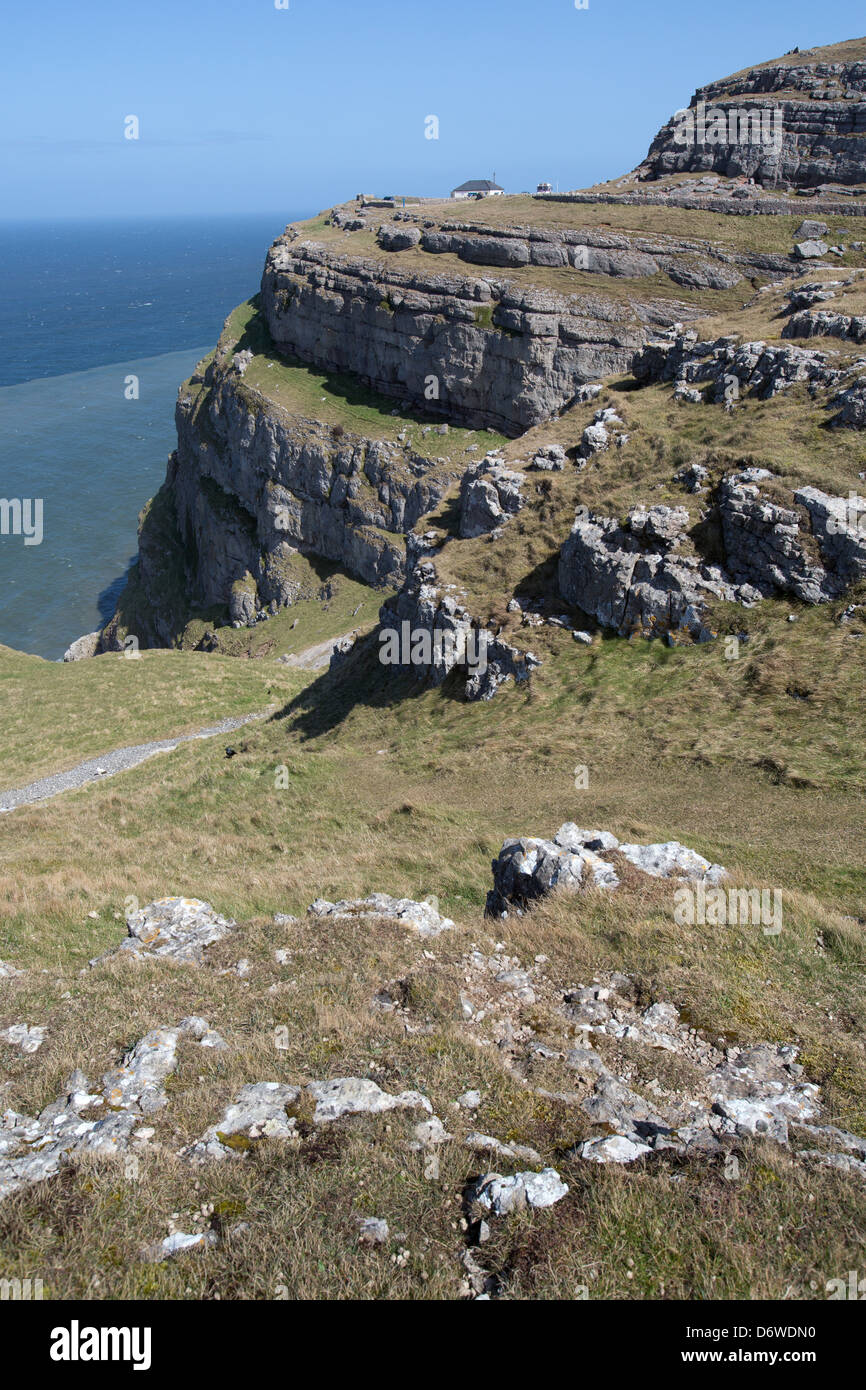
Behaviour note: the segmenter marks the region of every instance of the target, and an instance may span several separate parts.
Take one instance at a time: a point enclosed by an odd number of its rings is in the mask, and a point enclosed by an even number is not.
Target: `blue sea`
[[[27,544],[10,519],[0,539],[0,643],[57,660],[73,639],[100,626],[110,615],[136,547],[137,514],[163,481],[167,456],[175,445],[173,415],[178,386],[213,346],[229,310],[258,291],[267,248],[288,222],[308,212],[226,218],[0,224],[0,499],[31,500],[31,535],[37,540],[38,501],[42,503],[41,544]],[[129,377],[137,378],[138,399],[130,398]]]

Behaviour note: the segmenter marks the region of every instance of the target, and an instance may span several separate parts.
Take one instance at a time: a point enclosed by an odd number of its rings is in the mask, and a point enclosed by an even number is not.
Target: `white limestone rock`
[[[425,938],[434,937],[454,926],[453,920],[440,916],[437,908],[431,900],[420,902],[404,898],[396,899],[386,894],[376,893],[365,899],[342,900],[335,903],[322,899],[315,900],[307,910],[310,915],[318,917],[342,917],[385,918],[397,921],[409,927]]]
[[[44,1027],[37,1025],[29,1025],[25,1023],[18,1023],[8,1027],[0,1033],[0,1040],[18,1048],[23,1054],[31,1054],[36,1052],[42,1045],[45,1040],[46,1032]]]
[[[310,1083],[307,1089],[317,1104],[313,1118],[316,1124],[329,1123],[340,1119],[346,1115],[361,1114],[377,1114],[396,1109],[423,1109],[432,1115],[432,1106],[428,1098],[413,1090],[394,1095],[385,1092],[369,1078],[348,1077]]]
[[[620,844],[619,851],[640,870],[652,877],[686,879],[714,884],[726,877],[727,871],[720,865],[711,863],[695,851],[675,840],[661,844],[640,845],[636,844]]]
[[[219,915],[207,902],[190,898],[170,897],[159,900],[131,913],[127,918],[128,938],[112,954],[131,954],[135,956],[153,956],[184,962],[201,963],[204,949],[221,940],[236,928],[236,923]],[[96,965],[102,957],[90,963]]]
[[[287,1110],[299,1099],[300,1091],[299,1087],[273,1082],[249,1083],[241,1088],[218,1122],[207,1130],[197,1142],[184,1151],[184,1156],[197,1163],[209,1160],[221,1160],[229,1156],[244,1156],[253,1143],[263,1139],[290,1140],[296,1135],[297,1119],[287,1114]],[[239,1138],[249,1143],[230,1143]]]
[[[496,1215],[504,1215],[527,1208],[544,1208],[552,1206],[566,1196],[569,1189],[554,1168],[548,1167],[538,1173],[527,1170],[506,1178],[492,1172],[482,1178],[476,1191],[477,1200],[481,1206]]]
[[[629,1139],[620,1135],[611,1135],[606,1137],[592,1139],[579,1145],[577,1149],[578,1155],[588,1161],[603,1164],[609,1163],[626,1164],[633,1162],[650,1152],[649,1146]]]
[[[465,1137],[464,1144],[475,1152],[492,1154],[498,1159],[510,1159],[540,1165],[542,1161],[539,1153],[529,1146],[503,1142],[492,1136],[473,1131]]]

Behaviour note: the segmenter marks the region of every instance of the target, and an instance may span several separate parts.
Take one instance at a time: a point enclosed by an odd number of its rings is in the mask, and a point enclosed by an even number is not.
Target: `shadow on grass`
[[[428,679],[419,679],[408,672],[383,665],[379,660],[379,627],[358,641],[350,655],[336,669],[326,671],[272,717],[272,722],[290,719],[294,728],[305,740],[314,739],[339,727],[357,706],[373,709],[390,709],[423,694],[431,687]],[[465,673],[455,669],[440,688],[446,697],[461,701]]]

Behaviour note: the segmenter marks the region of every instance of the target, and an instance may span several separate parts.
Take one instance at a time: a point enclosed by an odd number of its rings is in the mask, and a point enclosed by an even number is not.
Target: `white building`
[[[451,198],[459,200],[474,197],[492,197],[504,195],[504,190],[494,182],[489,180],[473,180],[466,182],[451,192]]]

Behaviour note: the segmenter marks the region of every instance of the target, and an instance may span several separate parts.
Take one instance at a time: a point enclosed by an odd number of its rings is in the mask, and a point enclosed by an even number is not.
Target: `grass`
[[[184,656],[165,650],[141,652],[138,661],[113,653],[70,664],[50,662],[0,646],[0,698],[4,710],[0,786],[7,790],[124,745],[166,738],[198,729],[221,718],[265,710],[282,702],[299,688],[297,674],[275,664],[266,669],[194,652]]]
[[[445,229],[455,221],[480,228],[521,227],[599,230],[645,237],[664,237],[722,246],[740,253],[792,254],[795,230],[810,214],[807,199],[795,215],[754,214],[734,216],[722,213],[655,206],[554,202],[522,194],[470,203],[432,205],[429,215]],[[302,237],[341,247],[348,253],[372,256],[395,265],[422,264],[427,268],[440,267],[468,277],[480,273],[478,269],[450,255],[426,253],[415,249],[394,254],[381,251],[374,240],[378,222],[373,218],[370,229],[351,233],[300,223],[296,224]],[[586,272],[527,267],[496,271],[497,278],[521,279],[578,294],[586,287],[613,293],[623,284],[633,292],[653,283],[653,279],[630,280],[590,275]],[[833,240],[864,240],[863,218],[819,214],[831,229]],[[669,293],[693,302],[694,294],[669,281]],[[712,296],[730,292],[703,292]]]
[[[480,453],[503,445],[506,437],[491,430],[470,430],[450,425],[446,435],[437,433],[442,417],[427,415],[423,410],[404,410],[393,398],[380,394],[348,374],[323,371],[277,353],[258,308],[258,297],[237,307],[227,319],[218,350],[233,353],[249,347],[255,354],[244,374],[244,388],[301,421],[314,421],[349,432],[353,437],[398,440],[419,456],[447,463],[466,462],[471,445]]]
[[[837,1122],[863,1127],[864,927],[851,919],[864,899],[863,784],[805,789],[774,780],[744,758],[716,756],[716,724],[729,698],[692,664],[712,655],[609,642],[590,662],[607,670],[607,686],[587,703],[587,660],[567,648],[547,656],[530,692],[504,691],[492,705],[464,707],[443,691],[415,695],[382,687],[381,673],[363,652],[343,678],[319,676],[279,719],[245,732],[238,756],[227,763],[217,745],[186,746],[113,782],[3,818],[0,828],[0,955],[31,970],[4,986],[3,1021],[45,1021],[49,1038],[37,1055],[9,1062],[9,1103],[30,1114],[52,1097],[75,1064],[97,1077],[145,1030],[195,1011],[224,1033],[231,1051],[206,1057],[187,1044],[137,1180],[126,1178],[121,1164],[89,1162],[0,1206],[0,1270],[6,1278],[38,1272],[53,1296],[273,1298],[282,1286],[294,1297],[455,1297],[459,1293],[462,1193],[479,1162],[457,1144],[445,1146],[439,1182],[424,1181],[420,1156],[409,1154],[410,1116],[350,1122],[295,1152],[263,1143],[247,1159],[190,1172],[172,1155],[214,1121],[235,1090],[247,1080],[372,1074],[386,1089],[421,1088],[458,1139],[469,1126],[532,1145],[562,1173],[572,1192],[556,1212],[496,1225],[486,1262],[510,1297],[572,1297],[574,1285],[587,1285],[593,1297],[804,1297],[861,1259],[864,1192],[854,1178],[797,1168],[778,1150],[746,1145],[738,1184],[701,1164],[658,1161],[629,1172],[588,1171],[564,1152],[588,1132],[577,1111],[534,1099],[490,1051],[469,1044],[456,1013],[465,951],[495,942],[481,912],[491,857],[507,833],[549,833],[567,817],[640,839],[678,837],[731,867],[737,882],[782,885],[785,908],[783,935],[772,940],[748,928],[675,927],[667,884],[629,885],[613,898],[553,898],[522,920],[494,926],[521,961],[546,954],[545,973],[556,991],[615,967],[633,974],[649,997],[688,1003],[692,1025],[745,1040],[797,1040]],[[208,969],[111,962],[79,975],[87,959],[121,938],[123,901],[130,892],[143,902],[169,891],[202,895],[243,923],[241,936],[220,944]],[[376,889],[420,897],[434,891],[459,928],[425,951],[397,925],[347,922],[275,928],[273,911],[301,912],[312,897],[354,895]],[[226,1240],[216,1251],[156,1268],[141,1262],[141,1246],[166,1234],[172,1212],[186,1231],[200,1205],[213,1204]],[[369,1009],[374,992],[393,978],[408,981],[409,1021]],[[692,690],[691,702],[668,684],[655,711],[644,685],[662,655]],[[382,1252],[359,1250],[354,1215],[386,1216],[393,1238]],[[468,1086],[483,1090],[482,1111],[463,1120],[451,1103]],[[764,691],[740,717],[777,722],[775,697]],[[246,980],[217,974],[241,955],[252,963]],[[590,765],[589,788],[575,793],[572,768],[579,760]],[[288,767],[290,790],[275,790],[274,768]],[[287,967],[274,963],[277,946],[293,952]],[[274,1047],[278,1027],[287,1027],[288,1046]],[[705,751],[679,743],[686,728]],[[228,1232],[242,1220],[250,1229],[229,1241]],[[405,1266],[389,1257],[408,1248]]]
[[[731,869],[736,884],[779,886],[784,896],[784,932],[772,940],[747,928],[675,927],[668,885],[630,882],[612,898],[552,899],[525,918],[494,927],[524,963],[543,953],[553,993],[607,968],[630,972],[647,996],[687,1004],[692,1025],[744,1041],[796,1041],[835,1121],[863,1132],[865,1082],[863,771],[860,657],[823,608],[788,626],[782,605],[768,604],[748,615],[753,637],[740,660],[726,663],[720,645],[688,650],[610,640],[578,652],[566,632],[532,633],[544,662],[528,690],[505,689],[492,704],[463,706],[448,689],[418,693],[401,681],[385,684],[369,640],[339,674],[287,674],[269,656],[252,663],[186,653],[146,653],[138,665],[105,658],[67,668],[9,655],[19,683],[0,724],[4,745],[23,744],[20,710],[36,710],[48,676],[78,732],[130,674],[156,697],[157,680],[186,670],[200,695],[208,678],[260,689],[278,678],[303,688],[272,721],[246,729],[230,762],[217,742],[187,746],[119,777],[0,820],[0,956],[29,969],[4,985],[0,1023],[42,1021],[49,1035],[37,1055],[6,1059],[8,1105],[35,1114],[77,1065],[95,1079],[148,1029],[199,1012],[225,1035],[231,1051],[206,1057],[187,1044],[136,1178],[119,1163],[88,1161],[0,1206],[0,1274],[43,1277],[50,1296],[144,1298],[459,1297],[464,1188],[479,1164],[457,1141],[444,1147],[439,1181],[424,1180],[422,1159],[408,1151],[411,1116],[349,1122],[290,1151],[263,1142],[245,1158],[190,1173],[174,1154],[207,1128],[243,1082],[371,1073],[386,1089],[422,1088],[458,1140],[470,1124],[451,1104],[469,1086],[483,1090],[483,1107],[470,1126],[535,1146],[572,1188],[557,1211],[497,1224],[483,1261],[509,1298],[610,1297],[806,1297],[861,1260],[864,1192],[854,1177],[793,1166],[782,1151],[745,1145],[737,1184],[705,1165],[657,1160],[627,1172],[588,1171],[565,1152],[589,1131],[577,1110],[535,1097],[504,1068],[496,1048],[480,1049],[467,1039],[455,1007],[470,946],[495,943],[482,913],[492,857],[508,834],[550,833],[566,818],[604,826],[626,839],[680,839]],[[111,962],[80,974],[88,959],[120,940],[124,902],[178,893],[203,896],[243,925],[203,969]],[[425,951],[397,925],[347,922],[275,928],[274,911],[301,913],[314,896],[352,896],[377,890],[421,898],[434,892],[459,928]],[[171,1219],[187,1231],[203,1205],[224,1236],[216,1250],[156,1267],[141,1260],[141,1247],[166,1235]],[[390,980],[405,981],[410,1024],[369,1007],[374,993]],[[355,1216],[385,1216],[393,1234],[382,1251],[358,1248]],[[31,736],[56,753],[66,735],[46,708]],[[566,1044],[562,1021],[546,1015],[534,1023],[553,1044]],[[243,954],[252,965],[245,979],[217,973]],[[808,701],[788,697],[791,681],[812,683]],[[575,764],[589,766],[589,787],[575,791]],[[552,1062],[541,1084],[568,1089]],[[288,966],[275,964],[276,947],[292,951]],[[277,789],[276,768],[288,769],[288,789]]]
[[[181,648],[188,651],[197,647],[207,631],[214,636],[220,654],[262,659],[294,654],[351,631],[367,632],[376,620],[380,606],[390,594],[390,590],[376,590],[349,575],[337,564],[295,553],[288,562],[293,579],[299,586],[299,597],[287,608],[255,627],[235,629],[226,623],[224,614],[218,613],[219,622],[196,616],[188,621],[180,640]]]
[[[274,717],[240,731],[230,761],[219,740],[189,744],[120,776],[0,817],[0,956],[27,971],[1,983],[0,1028],[19,1021],[46,1025],[44,1046],[26,1057],[3,1045],[4,1107],[37,1114],[78,1066],[94,1081],[149,1029],[200,1013],[227,1038],[228,1051],[205,1053],[186,1040],[138,1168],[93,1157],[0,1204],[0,1278],[40,1277],[53,1298],[461,1298],[466,1185],[487,1166],[460,1142],[470,1127],[535,1147],[570,1186],[555,1210],[497,1222],[480,1255],[499,1293],[510,1298],[820,1298],[828,1280],[863,1266],[866,1190],[856,1177],[793,1163],[789,1153],[758,1142],[736,1145],[741,1177],[728,1182],[720,1164],[655,1157],[621,1172],[579,1163],[568,1150],[591,1131],[579,1108],[536,1094],[576,1085],[557,1058],[532,1063],[528,1085],[512,1072],[493,1035],[469,1031],[458,1006],[473,946],[491,952],[499,939],[525,966],[543,956],[543,988],[516,1020],[560,1052],[576,1040],[557,999],[601,971],[625,970],[644,1000],[673,1000],[708,1038],[795,1043],[832,1121],[863,1134],[866,1123],[866,964],[862,617],[839,625],[841,603],[810,609],[778,601],[716,614],[721,631],[748,631],[734,660],[721,642],[694,649],[599,636],[585,649],[558,627],[522,628],[505,607],[513,592],[532,594],[556,613],[555,560],[578,503],[619,516],[638,500],[686,503],[696,524],[704,501],[673,486],[672,473],[692,459],[719,471],[744,462],[772,467],[780,497],[805,480],[845,494],[865,464],[857,435],[824,429],[825,414],[798,388],[769,403],[745,400],[731,417],[715,406],[675,407],[669,385],[636,390],[630,380],[607,382],[603,396],[512,442],[455,430],[428,440],[423,423],[353,385],[275,357],[250,302],[230,315],[216,362],[246,344],[256,353],[243,381],[251,400],[361,434],[411,431],[412,443],[466,453],[466,439],[502,443],[509,460],[527,460],[539,442],[574,446],[597,407],[613,404],[626,422],[631,442],[577,472],[527,477],[525,507],[496,541],[454,539],[454,492],[424,524],[440,531],[439,577],[464,589],[473,610],[542,658],[528,686],[503,688],[492,703],[464,704],[453,681],[434,691],[382,672],[369,626],[380,596],[316,561],[296,557],[299,602],[251,631],[219,625],[220,614],[195,615],[181,638],[187,648],[214,628],[219,652],[145,652],[137,663],[108,656],[64,667],[0,649],[0,743],[7,786],[121,743],[163,736],[276,703]],[[779,888],[785,922],[778,938],[749,927],[676,926],[671,884],[627,875],[615,895],[553,896],[522,918],[484,919],[491,861],[508,835],[551,835],[564,820],[610,829],[623,840],[680,840],[730,869],[733,886]],[[435,1180],[409,1146],[414,1116],[400,1112],[313,1132],[303,1112],[299,1147],[254,1141],[243,1157],[191,1171],[177,1156],[250,1080],[300,1081],[367,1074],[388,1090],[422,1089],[452,1134]],[[175,893],[204,898],[240,924],[199,969],[160,961],[87,963],[123,938],[125,906]],[[438,900],[457,928],[427,943],[390,921],[307,919],[308,903],[376,892]],[[275,658],[357,626],[363,634],[351,658],[332,673],[290,671]],[[218,1230],[217,1248],[155,1267],[141,1253],[172,1224]],[[609,1039],[610,1060],[639,1085],[681,1083],[682,1059],[643,1055]],[[382,1249],[359,1248],[356,1217],[385,1217],[392,1233]],[[768,295],[754,305],[755,324],[772,327],[779,304]],[[453,1102],[469,1087],[482,1091],[481,1110],[469,1118]],[[372,1001],[386,987],[405,1000],[405,1013],[385,1012]],[[639,217],[665,209],[588,209]],[[251,965],[243,979],[229,970],[242,955]],[[277,927],[277,911],[300,919]]]

